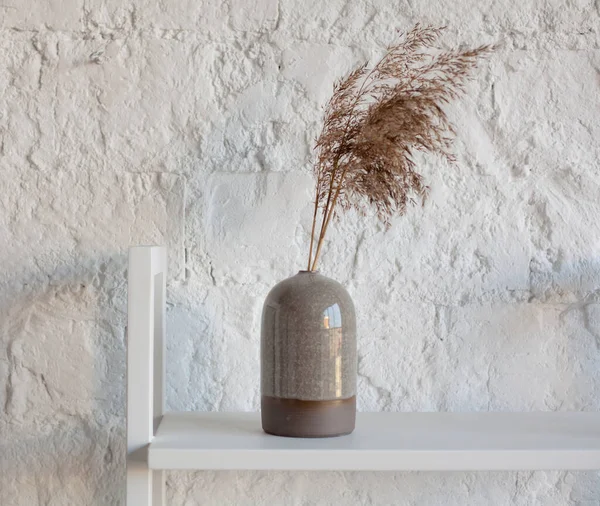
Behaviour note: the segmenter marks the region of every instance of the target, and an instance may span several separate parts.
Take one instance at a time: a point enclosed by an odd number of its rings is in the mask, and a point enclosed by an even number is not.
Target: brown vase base
[[[265,432],[274,435],[287,437],[314,438],[331,437],[345,435],[350,433],[355,429],[356,406],[356,396],[346,399],[318,401],[311,401],[262,396],[261,401],[261,409],[262,427]]]

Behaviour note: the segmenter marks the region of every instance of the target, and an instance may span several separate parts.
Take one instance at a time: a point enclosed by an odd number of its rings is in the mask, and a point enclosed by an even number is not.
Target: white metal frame
[[[147,448],[154,436],[164,413],[165,343],[165,308],[167,265],[167,252],[165,247],[151,246],[132,247],[129,252],[128,281],[127,373],[127,506],[163,506],[165,502],[165,490],[164,471],[148,469]]]

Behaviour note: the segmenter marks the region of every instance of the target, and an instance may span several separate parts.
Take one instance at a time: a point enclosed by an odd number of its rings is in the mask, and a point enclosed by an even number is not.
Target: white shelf
[[[165,371],[165,310],[167,253],[165,247],[141,246],[130,249],[128,273],[127,384],[127,506],[162,506],[166,505],[164,469],[229,470],[490,470],[600,470],[600,413],[373,413],[358,413],[356,431],[351,435],[328,439],[294,439],[269,436],[262,432],[258,413],[164,413]]]
[[[299,439],[270,436],[262,432],[259,413],[235,413],[212,412],[208,413],[166,413],[148,450],[148,464],[151,469],[246,470],[420,470],[425,471],[488,470],[577,470],[600,469],[600,413],[580,412],[488,413],[358,413],[356,432],[347,436],[323,439]]]

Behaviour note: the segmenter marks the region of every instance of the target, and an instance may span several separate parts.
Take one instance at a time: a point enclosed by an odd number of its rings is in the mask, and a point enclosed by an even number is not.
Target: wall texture
[[[303,267],[307,253],[311,194],[310,150],[332,82],[364,59],[379,56],[397,28],[406,29],[418,21],[448,25],[446,44],[504,41],[462,103],[449,110],[458,127],[455,167],[430,158],[420,164],[433,191],[425,209],[413,209],[386,233],[374,220],[347,216],[333,230],[323,258],[322,271],[347,285],[358,307],[360,410],[599,410],[600,401],[600,4],[591,0],[455,0],[420,2],[409,0],[47,0],[5,0],[0,7],[0,502],[4,506],[124,504],[124,399],[125,389],[126,253],[129,245],[156,242],[170,246],[168,404],[172,410],[257,410],[259,402],[259,321],[262,301],[271,286]],[[170,505],[207,505],[599,505],[599,473],[261,473],[169,473]]]

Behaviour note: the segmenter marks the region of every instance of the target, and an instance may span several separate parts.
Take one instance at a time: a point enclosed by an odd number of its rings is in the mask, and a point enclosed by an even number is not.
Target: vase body
[[[271,434],[293,437],[327,437],[348,434],[354,430],[356,409],[356,326],[354,306],[351,297],[342,285],[316,272],[300,271],[298,274],[279,283],[269,292],[263,307],[261,331],[261,414],[263,431]]]

